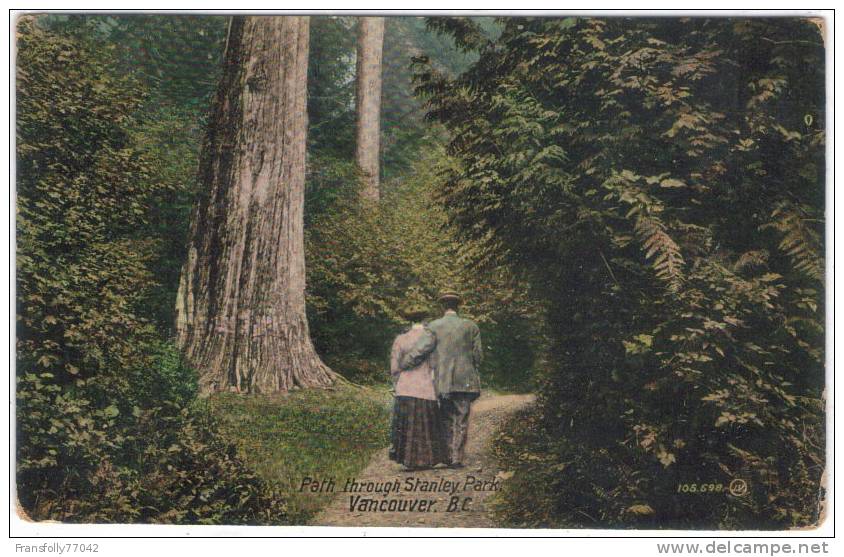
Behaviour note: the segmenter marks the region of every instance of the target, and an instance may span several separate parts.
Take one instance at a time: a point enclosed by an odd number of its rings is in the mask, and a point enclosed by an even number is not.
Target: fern
[[[667,284],[670,291],[679,292],[684,278],[683,270],[685,263],[680,246],[668,233],[662,220],[656,215],[664,211],[664,205],[645,191],[637,183],[641,181],[648,182],[648,178],[644,178],[628,170],[616,173],[604,183],[604,187],[611,191],[608,197],[617,199],[630,207],[625,216],[626,219],[635,218],[634,231],[645,253],[645,258],[649,260],[657,276]]]
[[[774,210],[771,215],[772,221],[761,228],[772,228],[781,234],[782,238],[779,244],[779,249],[791,258],[795,269],[811,279],[823,281],[824,267],[824,260],[822,254],[822,241],[819,234],[809,223],[813,221],[819,222],[822,220],[810,218],[810,212],[807,207],[789,202],[782,202]]]
[[[635,21],[579,17],[565,30],[551,18],[512,19],[466,73],[446,80],[461,96],[440,93],[431,104],[453,138],[450,151],[461,164],[440,198],[463,237],[474,240],[485,228],[504,249],[499,260],[524,276],[532,294],[544,301],[548,365],[539,376],[544,394],[528,428],[515,423],[504,459],[537,494],[549,482],[602,486],[595,490],[558,490],[529,501],[507,500],[507,521],[521,525],[657,527],[668,519],[692,527],[777,529],[817,524],[824,456],[823,376],[824,321],[823,284],[803,275],[821,277],[824,154],[823,103],[823,41],[811,22],[781,19]],[[701,507],[669,493],[688,462],[705,463],[715,475],[752,482],[748,497],[714,498]],[[528,446],[547,463],[542,472],[520,458]],[[794,203],[772,217],[779,200]],[[773,220],[778,231],[757,228]],[[650,474],[658,467],[671,473]]]
[[[658,218],[643,214],[639,214],[635,223],[634,230],[645,252],[645,257],[650,260],[653,268],[657,276],[668,284],[669,290],[676,293],[682,285],[684,260],[679,246],[665,230],[665,226]]]
[[[767,250],[751,250],[742,254],[733,265],[733,271],[738,273],[746,270],[764,267],[768,264],[769,254]]]

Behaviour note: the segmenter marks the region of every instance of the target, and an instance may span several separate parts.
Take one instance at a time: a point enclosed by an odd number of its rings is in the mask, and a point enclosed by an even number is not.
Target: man
[[[480,395],[480,382],[479,369],[483,354],[479,328],[474,322],[458,316],[457,311],[461,302],[460,295],[453,291],[442,292],[439,301],[445,309],[443,317],[433,321],[425,328],[425,332],[403,356],[398,363],[402,369],[411,369],[418,365],[430,354],[434,373],[434,385],[440,404],[440,410],[443,422],[444,443],[449,466],[456,468],[462,467],[467,436],[471,402]]]

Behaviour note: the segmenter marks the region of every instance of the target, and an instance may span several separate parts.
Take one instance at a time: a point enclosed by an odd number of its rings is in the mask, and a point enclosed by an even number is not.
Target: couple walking
[[[447,291],[438,298],[445,311],[443,316],[425,326],[422,321],[428,313],[422,308],[411,308],[405,312],[405,317],[413,323],[410,330],[398,336],[393,344],[391,356],[391,372],[395,385],[395,402],[393,414],[390,459],[403,465],[408,470],[428,468],[441,463],[455,468],[462,467],[467,436],[471,402],[480,395],[480,379],[478,369],[482,359],[482,346],[478,326],[472,321],[459,317],[457,313],[462,298],[455,292]]]

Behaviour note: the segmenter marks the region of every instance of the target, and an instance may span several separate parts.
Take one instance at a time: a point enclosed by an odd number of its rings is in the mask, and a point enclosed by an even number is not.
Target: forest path
[[[464,467],[460,469],[438,468],[419,471],[402,471],[400,465],[388,459],[388,449],[379,450],[366,468],[353,479],[359,484],[370,484],[371,490],[346,491],[348,478],[338,478],[333,501],[312,521],[310,525],[359,527],[368,526],[401,527],[496,527],[486,505],[487,498],[495,493],[496,485],[500,485],[500,473],[490,452],[492,438],[506,416],[534,402],[535,395],[501,395],[484,393],[472,406]],[[365,510],[360,508],[368,499],[377,510]],[[382,487],[385,483],[392,485],[392,492],[385,496]],[[406,510],[390,510],[401,506],[408,506]],[[353,500],[357,496],[355,509],[351,508]],[[408,508],[415,503],[414,510]]]

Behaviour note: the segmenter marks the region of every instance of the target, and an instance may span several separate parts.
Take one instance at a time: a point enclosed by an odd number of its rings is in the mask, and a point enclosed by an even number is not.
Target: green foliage
[[[312,335],[319,352],[338,370],[364,382],[387,380],[386,364],[372,366],[369,362],[386,362],[392,340],[404,322],[399,314],[405,303],[421,303],[435,311],[433,304],[439,289],[456,279],[456,267],[448,264],[449,256],[454,256],[456,246],[439,233],[437,225],[442,222],[442,215],[426,205],[423,191],[426,175],[393,187],[404,187],[406,192],[390,191],[378,206],[360,200],[358,177],[353,165],[330,164],[317,166],[322,172],[311,180],[320,199],[325,199],[327,191],[335,191],[334,200],[321,215],[313,212],[306,233],[306,258],[309,281],[308,297]],[[327,173],[325,167],[342,169],[338,172]]]
[[[482,389],[502,390],[507,392],[524,393],[534,392],[536,386],[532,375],[542,366],[541,357],[544,348],[541,334],[540,317],[536,308],[518,307],[525,302],[516,301],[517,306],[501,307],[496,310],[494,322],[487,321],[480,324],[485,352],[485,357],[481,372]]]
[[[336,478],[338,483],[356,475],[364,468],[375,451],[387,445],[390,406],[392,399],[385,390],[362,389],[339,387],[335,390],[301,390],[282,395],[246,397],[230,393],[214,395],[209,402],[213,414],[221,420],[223,434],[237,446],[244,459],[259,476],[279,490],[287,503],[289,521],[294,524],[306,524],[334,495],[300,491],[303,478],[323,479]]]
[[[223,55],[229,18],[225,16],[187,15],[165,15],[106,16],[102,18],[102,26],[107,32],[107,41],[114,45],[126,68],[152,91],[162,104],[201,114],[207,111],[221,73]],[[85,16],[88,21],[97,21],[101,18]]]
[[[174,308],[182,264],[185,259],[187,240],[193,204],[197,193],[196,172],[203,129],[200,116],[194,111],[162,103],[148,102],[141,111],[142,119],[132,132],[133,142],[147,160],[157,161],[151,170],[151,179],[165,187],[150,205],[146,225],[137,231],[136,235],[156,239],[156,248],[149,266],[156,271],[156,284],[150,291],[138,313],[153,322],[158,330],[171,334],[174,323]]]
[[[823,405],[823,316],[824,50],[817,27],[805,20],[609,19],[508,19],[501,38],[481,45],[479,62],[454,80],[421,63],[417,76],[420,92],[428,97],[430,117],[446,125],[454,138],[448,149],[458,162],[439,189],[439,198],[463,238],[478,245],[477,261],[495,266],[504,262],[523,270],[534,295],[548,303],[549,371],[540,379],[541,409],[498,447],[524,491],[547,494],[526,502],[513,495],[502,510],[513,525],[777,528],[813,525],[818,519],[820,477],[824,464]],[[726,484],[739,477],[750,485],[748,496],[714,495],[703,504],[677,492],[679,482],[718,482]],[[475,37],[465,22],[437,27]]]
[[[310,215],[306,231],[309,321],[313,338],[319,352],[333,368],[356,381],[371,383],[386,381],[388,355],[393,339],[407,324],[401,316],[403,307],[414,304],[429,308],[431,319],[442,312],[435,300],[442,289],[455,288],[465,294],[465,306],[460,312],[481,322],[482,334],[487,331],[502,343],[488,343],[488,357],[482,375],[493,386],[526,388],[535,355],[528,343],[537,307],[523,299],[521,287],[504,268],[490,273],[469,269],[466,264],[474,244],[458,242],[448,223],[445,210],[430,200],[439,173],[449,161],[441,151],[434,151],[416,164],[406,179],[390,184],[377,207],[359,199],[358,180],[353,164],[320,158],[312,163],[306,204]]]
[[[387,381],[387,356],[394,336],[406,325],[399,314],[403,306],[416,302],[429,307],[433,318],[440,310],[434,301],[440,288],[458,286],[471,297],[466,311],[483,321],[481,330],[492,337],[483,375],[490,386],[527,390],[535,352],[529,341],[534,324],[526,316],[536,309],[510,303],[522,297],[506,271],[482,274],[466,267],[471,246],[460,244],[446,227],[445,210],[429,202],[438,176],[436,170],[446,163],[442,152],[443,130],[424,123],[421,102],[412,95],[411,57],[424,50],[441,69],[453,74],[467,67],[478,55],[458,52],[450,38],[428,32],[423,18],[388,18],[385,27],[382,106],[383,198],[379,208],[361,205],[358,187],[359,177],[354,164],[354,130],[355,58],[357,17],[313,17],[311,23],[311,48],[309,66],[309,153],[305,218],[307,247],[309,329],[319,352],[333,368],[358,382],[377,383]],[[494,36],[497,28],[490,18],[483,18],[483,32]]]
[[[463,71],[477,54],[459,52],[450,38],[427,31],[424,17],[386,18],[382,68],[382,93],[381,128],[383,189],[395,180],[407,175],[422,153],[435,149],[444,141],[443,129],[424,123],[421,101],[413,95],[411,64],[413,57],[425,52],[439,68],[451,74]],[[353,160],[355,146],[355,70],[357,31],[357,17],[341,16],[312,16],[308,75],[309,153],[316,157],[329,157],[339,160]],[[497,34],[497,25],[489,18],[476,18],[482,21],[480,33]]]
[[[195,370],[187,366],[176,346],[170,343],[161,343],[154,349],[155,359],[154,364],[155,368],[154,375],[155,381],[141,380],[134,390],[139,393],[141,400],[151,401],[162,400],[171,400],[176,406],[181,408],[189,406],[196,399],[198,392],[198,376]]]
[[[65,522],[124,522],[198,524],[274,524],[285,521],[286,508],[279,497],[271,493],[234,453],[233,446],[222,439],[213,421],[204,413],[183,405],[178,396],[149,399],[145,394],[102,392],[99,378],[76,381],[73,391],[61,390],[48,374],[37,375],[26,373],[18,378],[17,408],[18,412],[18,496],[26,512],[36,520],[50,519]],[[166,381],[169,377],[144,370],[132,374],[133,381]]]
[[[17,86],[17,142],[18,240],[17,251],[18,353],[23,365],[37,373],[51,373],[60,385],[87,378],[143,358],[136,341],[151,338],[151,330],[132,313],[153,280],[145,266],[154,250],[154,242],[133,237],[135,229],[146,224],[148,204],[162,189],[150,179],[150,164],[133,147],[127,130],[135,124],[132,115],[142,101],[135,80],[111,74],[107,65],[85,46],[42,31],[28,18],[20,23]]]
[[[308,140],[310,153],[353,160],[355,149],[355,88],[356,18],[348,16],[311,16],[308,74],[308,113],[309,119]]]
[[[139,314],[152,320],[160,330],[171,331],[174,319],[174,302],[185,249],[192,205],[196,194],[195,177],[207,110],[221,72],[221,64],[228,18],[209,16],[136,15],[130,16],[101,15],[93,16],[50,14],[38,18],[42,27],[74,40],[88,43],[91,49],[108,55],[110,72],[125,79],[131,79],[145,90],[145,98],[131,109],[132,125],[121,128],[151,163],[146,170],[151,181],[162,186],[151,204],[144,226],[135,227],[135,238],[155,238],[156,244],[149,267],[156,269],[157,284],[152,287]]]
[[[17,483],[19,500],[31,518],[81,522],[238,523],[283,523],[285,505],[232,454],[233,447],[222,442],[207,415],[190,407],[196,393],[196,377],[139,313],[155,285],[149,267],[160,245],[142,234],[154,221],[151,208],[170,188],[154,178],[164,175],[152,168],[138,118],[145,96],[140,82],[116,69],[110,51],[85,34],[52,32],[27,16],[18,24],[17,127],[17,414]]]
[[[182,263],[186,256],[187,237],[193,203],[197,192],[196,179],[199,153],[211,99],[222,71],[222,59],[229,17],[202,16],[141,15],[128,17],[112,16],[81,18],[90,26],[91,22],[100,22],[101,33],[100,48],[110,49],[121,61],[120,70],[133,76],[149,91],[148,98],[138,110],[138,126],[132,131],[134,144],[151,161],[155,161],[151,168],[152,179],[166,187],[150,206],[147,227],[138,231],[138,235],[157,239],[158,245],[149,267],[156,269],[157,285],[151,291],[139,313],[154,322],[158,329],[169,333],[173,328],[175,300]]]
[[[436,34],[429,31],[425,18],[417,17],[391,17],[386,19],[383,55],[382,114],[382,174],[387,182],[394,178],[401,178],[419,161],[421,153],[430,153],[444,143],[446,137],[442,128],[424,122],[424,111],[421,101],[413,93],[412,59],[423,53],[435,66],[448,75],[455,75],[466,69],[477,57],[476,53],[462,51],[449,36]],[[476,22],[478,36],[491,36],[497,34],[497,26],[491,18],[470,18]],[[438,21],[452,18],[431,18]]]

